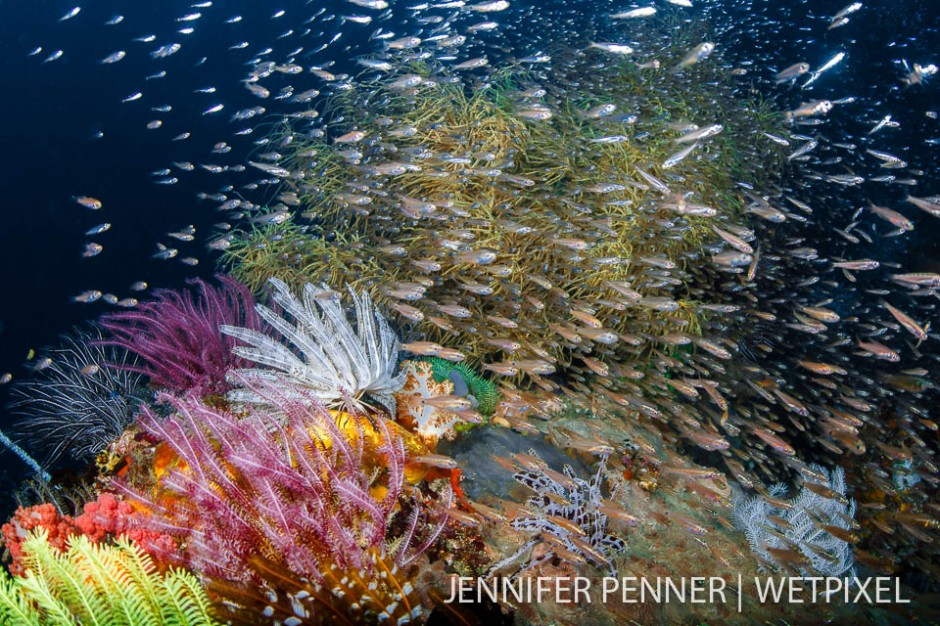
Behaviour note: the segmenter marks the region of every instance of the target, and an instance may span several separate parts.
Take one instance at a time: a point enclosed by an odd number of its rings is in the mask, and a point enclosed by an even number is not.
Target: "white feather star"
[[[318,399],[329,405],[335,405],[350,397],[357,401],[366,393],[394,413],[394,400],[392,394],[403,384],[403,374],[394,374],[399,348],[398,340],[385,318],[373,305],[367,292],[357,293],[350,288],[355,314],[355,325],[347,316],[338,298],[322,296],[330,291],[325,285],[318,288],[309,283],[304,286],[301,299],[295,296],[284,282],[271,277],[272,300],[284,310],[284,316],[261,304],[255,305],[259,315],[284,337],[285,343],[251,329],[223,325],[220,330],[248,345],[234,347],[236,355],[279,372],[290,381],[307,389]],[[268,370],[251,369],[235,372],[235,380],[240,376],[276,379],[278,374]],[[229,394],[232,400],[255,402],[260,400],[249,390],[235,390]]]

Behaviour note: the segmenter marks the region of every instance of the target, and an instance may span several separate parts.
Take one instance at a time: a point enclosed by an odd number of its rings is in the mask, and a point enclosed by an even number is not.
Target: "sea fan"
[[[811,465],[812,469],[827,476],[828,484],[814,491],[804,486],[798,495],[789,501],[790,507],[785,509],[774,506],[761,496],[748,497],[736,489],[734,499],[734,517],[737,527],[745,533],[753,551],[765,569],[772,569],[775,563],[781,563],[783,556],[804,575],[843,576],[854,576],[854,555],[851,544],[840,537],[851,535],[854,529],[855,501],[845,498],[846,490],[844,471],[838,466],[830,472],[818,465]],[[771,497],[778,498],[787,493],[784,484],[776,484],[770,490]],[[801,555],[797,563],[793,563],[792,552],[797,549]],[[771,520],[769,516],[783,520],[782,524]],[[827,493],[825,498],[817,492]]]
[[[62,345],[36,359],[38,373],[32,378],[17,384],[11,390],[11,410],[23,418],[14,425],[13,431],[32,449],[42,451],[42,463],[48,467],[66,455],[77,461],[85,461],[96,454],[121,434],[129,424],[146,395],[136,366],[125,350],[101,345],[101,329],[95,328],[65,337]]]
[[[154,384],[175,392],[195,391],[201,395],[226,392],[228,388],[225,377],[232,368],[245,367],[249,364],[233,355],[234,340],[220,333],[219,326],[234,325],[257,331],[262,324],[254,309],[254,300],[249,290],[231,277],[218,275],[219,287],[213,286],[198,279],[189,282],[198,289],[181,291],[158,290],[153,301],[140,303],[136,310],[103,316],[100,324],[112,334],[102,343],[121,347],[140,357],[143,365],[124,365],[125,369],[147,375]]]
[[[236,355],[282,373],[291,382],[309,390],[320,401],[333,406],[347,396],[357,400],[367,394],[388,408],[391,414],[396,413],[393,394],[403,384],[403,374],[394,374],[398,353],[398,340],[385,318],[374,306],[367,292],[357,293],[350,288],[356,319],[354,325],[347,317],[340,302],[325,285],[320,288],[308,283],[303,287],[302,300],[294,296],[284,282],[271,277],[272,299],[293,319],[293,323],[270,308],[260,304],[256,305],[257,313],[292,346],[294,350],[257,330],[226,325],[221,327],[221,331],[244,342],[248,346],[236,346],[233,350]],[[272,371],[248,370],[240,373],[250,378],[277,380],[277,375]],[[258,401],[254,394],[235,391],[229,398],[238,401]]]
[[[442,511],[449,509],[449,491],[434,510],[425,506],[420,496],[405,497],[406,442],[380,416],[371,420],[362,415],[330,414],[310,396],[285,395],[266,382],[246,382],[251,391],[264,399],[264,404],[236,414],[209,406],[194,397],[178,399],[165,395],[160,399],[170,403],[176,415],[166,419],[147,407],[138,422],[149,436],[166,442],[178,458],[153,494],[124,484],[120,488],[130,500],[139,502],[154,514],[139,521],[151,530],[176,536],[186,546],[181,562],[213,578],[257,584],[265,578],[250,565],[255,554],[275,561],[280,571],[322,583],[332,565],[346,571],[372,571],[372,548],[379,548],[379,556],[391,555],[399,566],[406,566],[425,551],[443,528]]]
[[[12,626],[70,626],[74,624],[133,624],[137,626],[212,626],[220,623],[212,615],[211,604],[199,582],[192,574],[179,569],[160,576],[150,558],[126,540],[119,540],[115,546],[93,544],[84,536],[73,537],[66,553],[56,550],[46,540],[45,533],[41,531],[24,542],[25,560],[28,568],[24,577],[13,577],[0,570],[0,622]]]

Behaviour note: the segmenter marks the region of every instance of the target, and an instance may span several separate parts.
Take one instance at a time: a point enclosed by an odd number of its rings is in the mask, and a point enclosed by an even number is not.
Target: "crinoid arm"
[[[402,374],[395,374],[398,352],[398,340],[382,313],[376,309],[368,293],[349,290],[353,305],[355,321],[350,319],[340,301],[325,284],[319,287],[307,283],[298,298],[282,280],[271,278],[272,299],[282,312],[261,304],[255,305],[260,317],[283,338],[283,342],[258,331],[225,325],[220,328],[222,332],[245,343],[234,348],[234,353],[245,359],[280,372],[289,381],[311,390],[317,398],[328,404],[335,404],[347,396],[358,400],[366,393],[394,413],[393,393],[402,385]],[[255,375],[270,376],[262,371],[248,369],[237,373],[250,378]],[[251,401],[251,394],[237,393],[235,399]]]

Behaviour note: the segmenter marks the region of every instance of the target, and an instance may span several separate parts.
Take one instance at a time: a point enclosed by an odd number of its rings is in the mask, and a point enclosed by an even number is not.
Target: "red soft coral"
[[[12,557],[9,573],[22,576],[26,571],[22,561],[22,543],[33,529],[41,527],[47,529],[49,545],[64,552],[72,535],[84,534],[94,543],[111,540],[119,536],[125,536],[149,554],[159,563],[166,561],[169,554],[174,553],[177,548],[175,540],[168,535],[145,530],[131,523],[143,515],[128,502],[120,500],[110,493],[105,492],[100,494],[97,500],[85,504],[83,513],[75,517],[60,514],[50,502],[26,508],[19,507],[10,522],[2,526],[3,541],[8,548]]]
[[[11,574],[22,576],[25,572],[25,567],[22,561],[22,543],[33,529],[43,528],[47,531],[49,544],[60,550],[66,549],[68,540],[74,532],[73,521],[70,516],[60,514],[52,503],[45,503],[29,507],[19,507],[10,521],[2,526],[2,534],[4,543],[7,547],[12,557],[12,562],[9,568]]]
[[[85,504],[83,513],[74,519],[74,524],[78,532],[87,536],[94,542],[98,542],[109,536],[115,536],[123,533],[126,523],[126,518],[136,512],[130,504],[119,500],[109,493],[101,493],[96,501]]]

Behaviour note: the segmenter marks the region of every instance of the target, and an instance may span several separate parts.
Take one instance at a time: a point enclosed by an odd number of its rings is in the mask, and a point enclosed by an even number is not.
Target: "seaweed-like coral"
[[[827,477],[827,484],[813,483],[809,488],[805,483],[798,495],[788,501],[786,507],[776,506],[760,495],[748,497],[736,489],[734,500],[734,518],[737,526],[746,534],[752,550],[766,569],[773,569],[777,566],[796,570],[805,575],[852,576],[854,572],[854,557],[852,545],[858,539],[853,535],[857,526],[854,521],[856,506],[854,500],[847,499],[844,469],[837,467],[830,472],[819,466],[810,467]],[[771,498],[779,498],[787,492],[784,484],[776,484],[770,490]]]
[[[740,125],[740,138],[761,126],[760,116],[743,114],[741,109],[715,111],[716,98],[689,95],[687,83],[617,64],[601,66],[586,60],[557,83],[594,76],[588,104],[554,84],[537,90],[533,77],[522,71],[493,69],[483,89],[471,89],[460,81],[438,80],[448,69],[426,66],[407,76],[414,88],[402,91],[396,75],[376,83],[354,84],[330,100],[328,118],[344,120],[326,131],[360,130],[367,135],[350,154],[346,146],[299,134],[283,164],[298,176],[285,181],[310,223],[267,225],[241,234],[225,252],[225,264],[256,287],[268,276],[278,275],[296,289],[307,280],[367,289],[427,339],[456,345],[474,362],[521,361],[503,371],[541,376],[551,364],[591,372],[597,362],[611,363],[631,357],[635,347],[617,335],[646,333],[654,339],[678,332],[695,334],[706,311],[688,293],[691,274],[676,272],[665,281],[660,270],[681,267],[687,254],[715,237],[701,204],[721,208],[732,220],[743,209],[734,181],[753,178],[762,171],[741,171],[751,147],[721,135],[679,167],[688,178],[659,165],[676,149],[666,118]],[[637,133],[629,115],[591,115],[597,101],[644,114],[642,140],[627,139]],[[547,118],[531,115],[537,110],[551,113]]]
[[[147,395],[143,388],[141,375],[135,372],[136,366],[126,350],[100,345],[101,331],[97,327],[65,336],[61,345],[38,357],[35,376],[12,387],[11,411],[23,417],[13,426],[13,432],[32,450],[40,451],[42,464],[49,467],[66,455],[76,461],[85,461],[102,450],[133,421],[133,416]]]
[[[162,575],[158,573],[151,559],[128,541],[120,539],[115,546],[93,544],[86,536],[73,537],[64,553],[55,549],[47,542],[45,533],[41,531],[26,540],[23,546],[26,572],[23,576],[12,576],[0,571],[0,622],[10,626],[70,626],[74,624],[106,624],[142,626],[213,626],[220,623],[214,618],[211,604],[197,578],[185,570],[175,570]]]
[[[122,483],[121,491],[152,513],[139,521],[149,529],[179,537],[184,551],[170,557],[216,580],[243,588],[260,584],[274,592],[285,587],[270,572],[331,594],[331,571],[345,572],[384,586],[380,565],[389,559],[404,569],[425,552],[441,531],[450,503],[450,491],[432,496],[409,492],[406,480],[407,444],[380,416],[374,416],[375,431],[369,433],[347,414],[332,415],[316,403],[312,393],[278,391],[271,382],[246,383],[265,403],[247,406],[239,415],[206,405],[198,399],[161,397],[171,405],[175,415],[164,419],[148,408],[141,414],[140,425],[149,436],[167,443],[177,456],[153,492]],[[333,599],[354,614],[362,608],[354,595]]]
[[[232,349],[236,355],[274,370],[243,370],[239,373],[250,378],[276,379],[275,371],[282,373],[291,382],[308,390],[321,402],[335,404],[348,397],[358,401],[365,393],[395,412],[393,394],[402,384],[403,376],[394,374],[398,355],[398,340],[385,318],[373,305],[368,293],[358,294],[350,288],[355,314],[355,325],[349,320],[336,294],[324,286],[318,288],[308,283],[302,289],[302,299],[295,296],[284,282],[276,278],[271,278],[272,299],[292,318],[292,322],[270,308],[260,304],[256,305],[257,313],[292,346],[299,354],[280,342],[254,329],[225,325],[221,326],[222,332],[245,343]],[[234,400],[253,401],[254,394],[235,391],[229,397]]]
[[[232,353],[235,341],[218,331],[221,325],[233,325],[257,331],[260,327],[260,319],[254,309],[254,298],[246,287],[229,276],[217,275],[219,286],[213,286],[199,279],[190,281],[196,290],[158,290],[154,300],[140,303],[135,310],[111,314],[103,317],[100,324],[111,334],[101,343],[120,347],[139,357],[144,364],[121,363],[120,368],[146,375],[155,385],[177,392],[195,391],[200,394],[221,394],[228,390],[225,375],[232,368],[245,367],[248,363]]]
[[[250,245],[245,235],[237,239],[234,250],[224,252],[223,264],[231,275],[248,286],[256,293],[263,292],[270,278],[278,278],[295,288],[300,288],[317,273],[308,265],[315,259],[333,259],[335,264],[349,270],[341,274],[341,278],[353,278],[352,265],[359,260],[348,243],[341,239],[328,241],[308,235],[308,228],[289,221],[279,223],[258,225],[252,232]],[[326,280],[331,284],[343,284]]]

